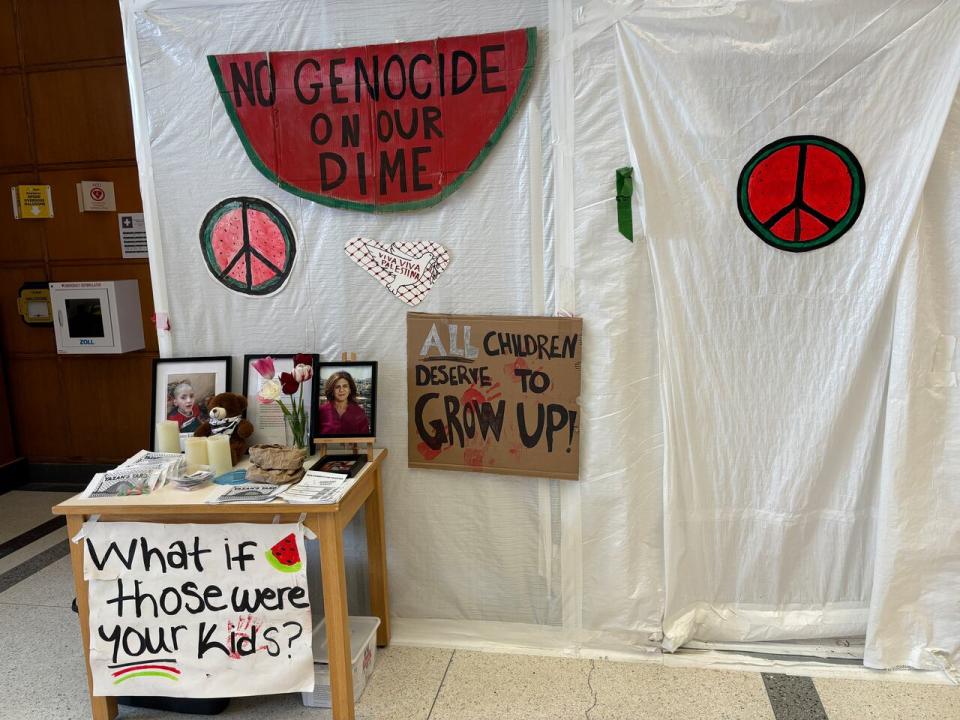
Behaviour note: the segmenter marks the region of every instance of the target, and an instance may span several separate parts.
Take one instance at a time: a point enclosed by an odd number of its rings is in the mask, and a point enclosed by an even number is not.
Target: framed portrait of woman
[[[326,363],[320,362],[318,366],[315,385],[317,389],[316,433],[315,438],[358,438],[375,437],[377,362],[350,362]]]

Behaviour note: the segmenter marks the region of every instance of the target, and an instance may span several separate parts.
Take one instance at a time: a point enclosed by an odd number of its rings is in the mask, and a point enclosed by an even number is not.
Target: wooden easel
[[[366,454],[368,461],[372,460],[375,438],[368,437],[362,438],[314,438],[314,444],[317,448],[318,453],[322,456],[328,454],[328,446],[333,445],[343,445],[352,446],[352,454],[361,455],[361,447],[365,448],[363,452]]]
[[[358,455],[361,454],[360,448],[364,447],[368,462],[373,460],[373,450],[375,442],[375,437],[364,437],[362,438],[314,438],[313,442],[318,451],[321,456],[328,454],[328,446],[333,445],[343,445],[352,446],[352,454]],[[356,353],[343,352],[341,355],[341,362],[354,362],[358,359]]]

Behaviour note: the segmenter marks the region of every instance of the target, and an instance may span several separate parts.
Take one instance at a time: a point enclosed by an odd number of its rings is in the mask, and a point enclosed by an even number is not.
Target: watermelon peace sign
[[[864,201],[865,181],[861,165],[851,151],[833,140],[819,136],[807,135],[786,137],[767,145],[754,155],[741,171],[737,189],[738,210],[747,227],[769,245],[792,252],[804,252],[831,244],[851,228],[860,214]]]
[[[236,197],[223,200],[209,211],[201,224],[200,233],[201,250],[208,269],[218,281],[230,289],[249,295],[267,295],[281,288],[292,270],[296,252],[294,236],[289,222],[277,208],[262,200],[248,197]]]

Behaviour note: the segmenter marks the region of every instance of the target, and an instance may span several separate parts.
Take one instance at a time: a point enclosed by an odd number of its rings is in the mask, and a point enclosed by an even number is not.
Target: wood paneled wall
[[[147,260],[122,259],[116,213],[79,213],[74,185],[81,180],[113,181],[118,212],[141,212],[119,7],[117,0],[0,0],[0,94],[6,107],[0,115],[0,338],[7,387],[0,386],[0,401],[8,406],[14,445],[0,441],[0,463],[11,450],[33,462],[110,462],[122,459],[149,444],[151,361],[157,354],[156,334],[149,320],[154,308]],[[147,350],[119,355],[57,355],[53,328],[26,326],[16,313],[16,290],[26,281],[112,280],[138,279]],[[55,217],[49,220],[15,221],[10,208],[9,187],[18,184],[49,184],[52,188]]]

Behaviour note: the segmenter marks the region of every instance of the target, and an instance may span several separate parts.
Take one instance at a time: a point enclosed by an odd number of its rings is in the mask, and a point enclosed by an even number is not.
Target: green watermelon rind
[[[479,167],[499,140],[514,116],[531,81],[537,50],[537,27],[525,28],[528,54],[519,84],[512,100],[496,128],[467,169],[462,172],[459,177],[432,197],[413,201],[383,204],[357,202],[306,191],[281,179],[260,157],[253,148],[240,122],[235,109],[229,101],[229,92],[223,79],[216,55],[207,55],[209,66],[214,76],[218,91],[231,121],[252,164],[272,183],[295,195],[329,207],[369,212],[392,212],[414,210],[436,205],[457,190]]]
[[[302,561],[299,561],[292,565],[286,565],[280,562],[273,553],[272,550],[266,550],[265,556],[270,565],[279,571],[287,573],[299,572],[302,567]]]
[[[269,295],[282,287],[291,274],[296,255],[296,244],[290,222],[279,210],[266,200],[249,196],[238,196],[224,199],[212,208],[206,215],[201,223],[200,234],[201,251],[208,269],[216,280],[228,288],[252,296]],[[286,272],[277,275],[255,288],[247,288],[246,284],[228,276],[221,277],[214,253],[212,238],[213,231],[222,216],[233,210],[242,208],[245,202],[249,208],[265,213],[277,226],[284,240],[286,252]]]

